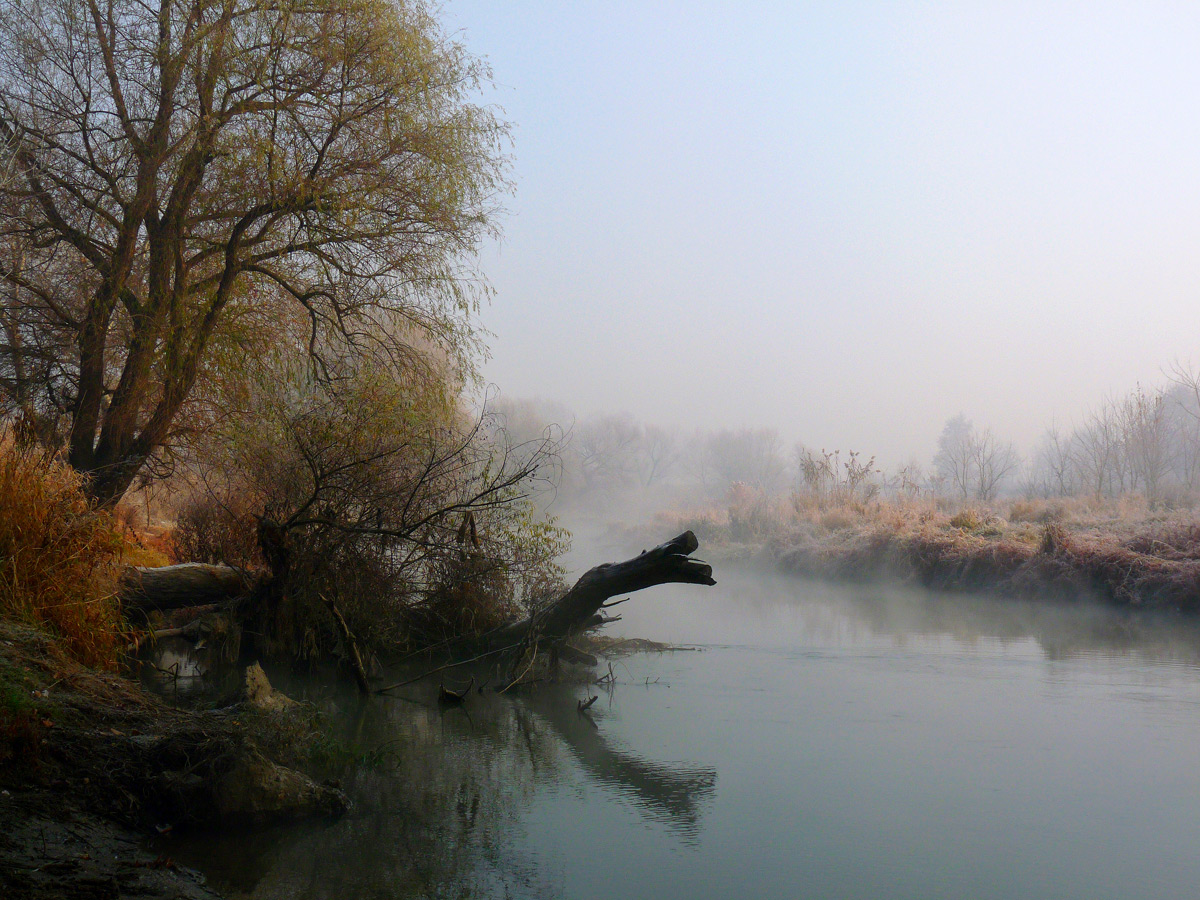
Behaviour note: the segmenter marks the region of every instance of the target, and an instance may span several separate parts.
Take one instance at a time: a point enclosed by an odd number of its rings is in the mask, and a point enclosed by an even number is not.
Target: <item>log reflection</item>
[[[644,759],[634,753],[613,747],[605,736],[603,727],[586,714],[578,712],[572,700],[565,697],[555,697],[551,700],[537,703],[538,714],[570,750],[573,756],[592,778],[631,797],[640,808],[657,820],[665,822],[681,833],[694,838],[698,832],[703,809],[715,792],[717,774],[715,768],[678,763],[671,764]]]

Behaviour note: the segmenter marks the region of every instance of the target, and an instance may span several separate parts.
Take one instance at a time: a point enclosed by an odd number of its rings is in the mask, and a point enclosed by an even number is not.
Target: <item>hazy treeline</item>
[[[1151,503],[1189,503],[1200,488],[1200,376],[1180,367],[1170,383],[1151,389],[1140,386],[1083,414],[1072,427],[1050,426],[1029,455],[1022,455],[1010,440],[958,413],[946,421],[931,457],[885,468],[867,450],[813,448],[801,442],[790,446],[774,428],[683,430],[642,422],[625,412],[578,418],[567,407],[552,402],[505,398],[496,404],[497,417],[513,441],[524,442],[551,435],[559,447],[560,472],[557,504],[566,511],[585,504],[600,511],[627,510],[635,512],[728,497],[730,491],[767,496],[785,494],[826,503],[865,502],[877,499],[927,499],[988,503],[1003,497],[1092,497],[1105,500],[1137,494]]]
[[[1089,496],[1113,498],[1132,493],[1141,494],[1152,502],[1185,500],[1194,496],[1200,488],[1200,375],[1182,367],[1174,370],[1172,383],[1148,391],[1140,386],[1124,396],[1107,400],[1068,430],[1054,425],[1047,429],[1026,467],[1021,485],[1022,492],[1042,497]]]
[[[793,467],[778,432],[769,428],[688,432],[639,421],[628,413],[608,414],[579,419],[563,404],[537,400],[502,398],[494,404],[495,413],[510,442],[520,445],[547,438],[557,446],[559,471],[552,506],[561,511],[651,510],[668,502],[722,497],[734,484],[744,484],[764,493],[775,493],[790,486]]]

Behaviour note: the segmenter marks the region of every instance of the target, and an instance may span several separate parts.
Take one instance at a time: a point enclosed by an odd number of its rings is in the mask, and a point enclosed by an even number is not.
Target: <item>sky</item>
[[[684,428],[774,427],[790,442],[876,454],[884,464],[929,460],[945,420],[959,411],[1028,451],[1051,422],[1068,425],[1110,396],[1164,381],[1172,362],[1200,365],[1200,3],[919,2],[915,3],[496,2],[449,0],[441,9],[446,28],[491,66],[494,84],[483,95],[513,124],[513,195],[505,199],[504,239],[483,249],[481,265],[497,294],[480,319],[493,336],[484,375],[508,397],[538,397],[567,404],[581,415],[626,410],[641,419]]]

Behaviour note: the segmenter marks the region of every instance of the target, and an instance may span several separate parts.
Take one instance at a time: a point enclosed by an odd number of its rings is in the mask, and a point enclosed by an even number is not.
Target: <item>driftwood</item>
[[[601,564],[587,571],[563,597],[528,618],[500,629],[489,638],[491,646],[515,646],[524,641],[534,640],[554,644],[561,643],[572,635],[614,619],[605,618],[600,611],[612,597],[667,583],[715,584],[710,565],[689,556],[700,546],[694,532],[688,531],[654,548],[624,562]]]
[[[227,566],[198,563],[186,563],[155,568],[143,567],[129,567],[122,574],[118,590],[120,599],[126,608],[167,611],[221,602],[246,593],[252,587],[252,577],[242,570]]]
[[[472,676],[466,688],[455,690],[446,687],[444,682],[439,685],[438,702],[441,705],[455,705],[460,704],[465,700],[474,684],[474,677]]]
[[[324,602],[336,620],[347,646],[348,652],[360,694],[369,695],[371,690],[366,672],[358,645],[343,616],[333,601],[328,598],[323,597]]]

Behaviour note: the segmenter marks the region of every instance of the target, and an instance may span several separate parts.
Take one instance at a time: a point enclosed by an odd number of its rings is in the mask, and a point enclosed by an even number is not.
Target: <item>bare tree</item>
[[[273,304],[295,303],[309,320],[308,351],[316,358],[327,333],[355,343],[396,329],[372,330],[371,322],[394,317],[453,355],[470,344],[465,316],[475,307],[477,281],[462,262],[490,225],[503,175],[503,124],[470,99],[485,73],[461,46],[444,37],[424,0],[8,0],[0,8],[0,137],[13,148],[14,177],[0,187],[0,276],[4,283],[3,387],[10,399],[42,414],[62,414],[70,464],[91,476],[90,491],[103,503],[118,499],[149,456],[165,443],[216,347],[270,327]],[[399,356],[413,349],[402,340],[390,349]]]
[[[960,413],[947,421],[938,440],[938,450],[934,460],[935,470],[961,499],[966,500],[971,496],[973,485],[971,474],[972,456],[972,438],[974,427],[964,414]]]
[[[1020,458],[1011,443],[998,441],[989,427],[973,435],[971,450],[971,457],[975,481],[975,497],[981,501],[988,502],[995,500],[1000,488],[1008,476],[1017,469],[1020,463]]]
[[[679,459],[680,452],[675,434],[663,427],[655,425],[646,425],[643,430],[640,448],[643,486],[649,487],[667,477]]]
[[[1175,363],[1169,372],[1174,387],[1170,392],[1172,410],[1176,421],[1175,433],[1177,442],[1175,462],[1182,481],[1189,490],[1195,490],[1200,483],[1200,374],[1180,363]]]
[[[1018,468],[1020,459],[1011,443],[998,441],[990,429],[978,430],[962,413],[947,421],[939,440],[939,449],[934,461],[937,471],[963,500],[974,498],[986,502],[994,500],[1005,479]]]
[[[1147,392],[1139,385],[1121,404],[1120,417],[1124,455],[1130,475],[1130,488],[1135,490],[1140,487],[1150,502],[1157,502],[1160,498],[1163,480],[1170,470],[1171,454],[1171,423],[1167,415],[1165,397],[1161,391]]]
[[[1076,468],[1074,454],[1074,436],[1063,433],[1055,423],[1045,432],[1031,462],[1029,493],[1045,496],[1066,497],[1074,493],[1076,486]]]
[[[1075,432],[1074,448],[1076,464],[1088,491],[1096,497],[1116,495],[1120,468],[1121,451],[1118,428],[1113,415],[1111,404],[1106,404],[1090,415],[1086,424]]]
[[[722,489],[739,482],[768,493],[778,488],[783,482],[786,466],[781,449],[781,443],[778,433],[771,429],[742,429],[738,431],[724,430],[708,437],[706,444],[707,455]]]
[[[636,475],[638,446],[642,438],[642,426],[626,413],[615,415],[607,415],[586,421],[575,430],[571,442],[571,448],[577,460],[586,491],[607,490],[632,486]]]

